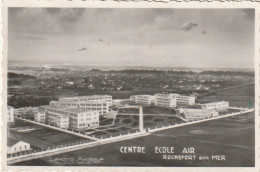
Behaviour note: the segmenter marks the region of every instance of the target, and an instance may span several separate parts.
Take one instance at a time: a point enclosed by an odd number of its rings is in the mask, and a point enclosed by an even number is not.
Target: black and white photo
[[[153,7],[149,8],[67,7],[12,7],[7,7],[6,62],[6,87],[2,87],[7,94],[2,106],[6,109],[2,115],[5,133],[5,158],[7,167],[32,167],[36,166],[69,167],[174,167],[235,167],[257,167],[256,146],[256,115],[259,109],[257,97],[258,91],[258,59],[256,52],[257,38],[256,40],[257,8],[252,7],[238,8],[197,8],[159,8]]]

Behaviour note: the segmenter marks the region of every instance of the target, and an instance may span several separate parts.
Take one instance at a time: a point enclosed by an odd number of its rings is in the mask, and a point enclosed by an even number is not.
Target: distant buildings
[[[218,116],[218,111],[220,111],[225,110],[229,108],[229,102],[223,101],[221,102],[215,102],[203,104],[201,105],[201,109],[180,109],[180,114],[183,114],[184,118],[189,119],[201,119],[210,117],[214,117]]]
[[[150,95],[134,95],[130,96],[129,100],[134,102],[137,103],[147,104],[149,105],[154,103],[157,106],[172,108],[176,107],[177,105],[181,105],[190,106],[195,105],[195,96],[188,96],[176,94],[155,94],[154,96]]]
[[[129,99],[131,100],[129,101],[132,101],[136,103],[146,104],[149,105],[155,102],[155,96],[149,95],[131,95]]]
[[[229,103],[224,101],[222,102],[217,102],[202,104],[201,109],[197,109],[194,105],[195,105],[195,97],[194,95],[190,96],[175,94],[169,93],[171,94],[162,94],[158,93],[153,96],[151,95],[134,95],[130,96],[129,100],[133,102],[138,103],[146,104],[150,105],[154,103],[156,107],[157,106],[169,108],[174,108],[178,106],[182,107],[187,106],[193,106],[193,109],[183,108],[180,109],[179,113],[183,115],[184,118],[189,119],[201,119],[210,117],[214,117],[218,116],[218,111],[224,110],[229,108]]]
[[[46,119],[47,123],[54,125],[60,128],[69,128],[77,130],[97,126],[99,126],[99,112],[97,111],[91,111],[81,108],[71,108],[52,106],[42,106],[43,109],[45,109]]]
[[[13,122],[14,122],[14,108],[13,107],[8,105],[7,108],[8,111],[6,112],[8,113],[7,116],[7,121],[8,123]]]
[[[189,119],[202,119],[211,117],[215,117],[218,116],[218,112],[216,111],[201,109],[180,109],[180,114],[183,114],[184,118]]]
[[[203,104],[202,105],[202,109],[211,110],[219,110],[217,111],[228,109],[229,105],[229,102],[223,101],[221,102],[214,102]]]
[[[7,152],[8,154],[12,154],[21,152],[31,150],[30,145],[31,144],[22,141],[16,140],[18,139],[11,138],[9,137],[7,141]]]

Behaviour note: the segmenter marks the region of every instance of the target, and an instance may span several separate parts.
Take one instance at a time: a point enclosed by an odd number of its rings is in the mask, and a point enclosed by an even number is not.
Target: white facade
[[[69,122],[70,128],[72,128],[78,130],[91,127],[99,126],[99,112],[97,111],[85,111],[85,112],[74,114],[69,117],[70,118]]]
[[[45,111],[38,111],[37,113],[36,111],[34,118],[35,116],[35,121],[38,122],[42,123],[45,122],[46,118],[46,116]]]
[[[176,99],[171,97],[171,96],[168,95],[170,94],[155,94],[155,105],[158,106],[171,108],[176,107]]]
[[[168,94],[172,97],[177,99],[176,100],[177,105],[195,105],[195,97],[193,96],[188,96],[176,94]]]
[[[63,107],[47,106],[42,106],[45,110],[46,115],[46,119],[50,124],[54,124],[58,127],[63,128],[70,128],[78,130],[81,129],[95,126],[99,126],[99,112],[97,111],[91,111],[80,108],[67,108]]]
[[[218,110],[224,110],[229,108],[229,102],[223,101],[221,102],[214,102],[210,103],[202,104],[202,109],[213,110],[213,109]]]
[[[6,112],[8,113],[7,117],[7,121],[8,123],[13,122],[14,122],[14,108],[13,107],[8,105],[7,108],[8,111]]]
[[[89,96],[84,96],[68,97],[63,97],[59,98],[59,101],[68,101],[72,102],[83,101],[102,101],[108,103],[109,106],[113,105],[112,104],[112,96],[108,95],[87,95]]]
[[[149,95],[134,95],[130,96],[129,100],[134,102],[137,103],[147,104],[149,105],[155,102],[155,96]]]
[[[201,119],[210,117],[214,117],[218,116],[218,112],[216,111],[209,110],[197,109],[180,109],[180,113],[184,114],[184,117],[187,119]]]
[[[176,94],[155,94],[155,105],[159,106],[170,107],[176,107],[176,105],[195,105],[195,96],[188,96]]]
[[[49,105],[54,106],[60,106],[76,108],[83,108],[87,110],[94,111],[98,111],[100,115],[105,115],[109,113],[109,103],[102,101],[51,101],[49,104]]]
[[[61,110],[53,108],[45,108],[46,120],[49,124],[54,125],[60,128],[68,128],[69,126],[69,115],[64,112]]]
[[[30,146],[31,145],[25,142],[21,141],[20,141],[16,139],[10,138],[8,138],[7,145],[8,143],[7,148],[7,152],[8,154],[12,154],[21,152],[31,150]]]
[[[26,107],[22,108],[14,109],[14,116],[23,117],[29,117],[34,116],[38,109],[37,107]]]

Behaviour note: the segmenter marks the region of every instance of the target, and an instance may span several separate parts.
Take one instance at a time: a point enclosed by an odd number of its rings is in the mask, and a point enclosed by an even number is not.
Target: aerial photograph
[[[8,7],[7,89],[6,112],[3,117],[7,127],[6,146],[6,165],[11,166],[90,166],[171,167],[255,167],[255,9],[229,8],[208,9],[203,8],[56,8]]]

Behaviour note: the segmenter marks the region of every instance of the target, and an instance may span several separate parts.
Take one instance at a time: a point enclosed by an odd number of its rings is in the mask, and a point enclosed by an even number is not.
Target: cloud
[[[83,48],[79,48],[78,51],[84,51],[88,49],[84,47]]]
[[[203,52],[204,57],[213,60],[213,62],[208,61],[208,65],[215,65],[214,58],[219,58],[219,65],[224,64],[227,57],[228,58],[241,63],[241,59],[253,56],[254,44],[254,14],[253,10],[232,9],[216,9],[214,10],[202,9],[125,9],[71,8],[13,8],[9,8],[8,35],[9,40],[8,55],[9,59],[35,63],[70,62],[72,59],[80,63],[98,63],[123,65],[137,62],[142,65],[159,65],[162,58],[167,59],[176,59],[171,61],[166,61],[160,65],[175,65],[177,61],[192,61],[191,58],[196,58],[199,62],[202,58],[200,53]],[[233,54],[227,54],[226,49],[232,50]],[[106,46],[109,41],[112,46]],[[195,28],[198,34],[194,34]]]
[[[198,26],[197,22],[193,21],[189,22],[187,22],[182,25],[182,30],[187,31],[188,31],[197,26]]]

